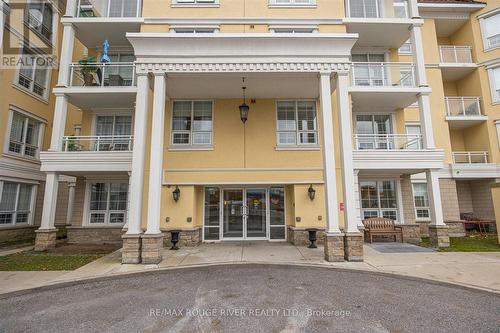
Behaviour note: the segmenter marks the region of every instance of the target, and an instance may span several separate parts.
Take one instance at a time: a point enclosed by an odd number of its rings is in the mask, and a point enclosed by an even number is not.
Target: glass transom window
[[[172,124],[171,145],[198,146],[208,146],[212,145],[212,129],[213,125],[212,110],[212,101],[174,101],[173,105],[172,120]]]
[[[373,217],[382,217],[394,220],[398,220],[398,206],[396,190],[396,182],[391,180],[383,180],[381,181],[360,181],[360,187],[362,218],[365,219]]]
[[[6,182],[0,181],[0,226],[6,225],[23,224],[29,224],[31,221],[32,197],[33,185],[29,184]]]
[[[316,106],[314,101],[277,101],[277,144],[281,146],[308,145],[316,145],[318,141]]]
[[[8,151],[17,154],[29,157],[37,157],[39,146],[41,126],[40,122],[22,114],[17,112],[12,112],[12,122],[10,131]]]
[[[128,188],[128,183],[100,183],[91,183],[90,188],[89,223],[90,225],[121,225],[125,223],[126,219]]]

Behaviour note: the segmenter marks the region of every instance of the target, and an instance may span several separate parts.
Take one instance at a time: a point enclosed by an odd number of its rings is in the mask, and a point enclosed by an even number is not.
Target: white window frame
[[[90,227],[111,227],[116,226],[117,228],[121,228],[127,223],[128,219],[128,211],[130,195],[130,184],[128,179],[124,178],[118,178],[114,179],[88,179],[86,183],[84,210],[84,217],[83,226]],[[110,210],[110,197],[111,193],[110,189],[110,184],[127,184],[128,188],[127,190],[126,209],[124,210]],[[107,190],[107,209],[102,211],[92,211],[90,208],[91,203],[92,185],[96,183],[102,183],[106,184]],[[109,221],[111,213],[124,213],[124,223],[110,223]],[[92,213],[105,213],[105,218],[104,223],[90,223],[91,219]]]
[[[275,115],[276,127],[275,125],[276,135],[276,147],[315,147],[319,146],[319,141],[318,118],[318,111],[317,104],[315,100],[307,99],[300,99],[296,100],[276,100],[275,107],[276,110]],[[295,130],[291,131],[278,130],[278,104],[281,102],[292,102],[296,105],[294,106],[295,116]],[[315,117],[314,130],[305,130],[300,131],[298,124],[298,102],[311,102],[314,106]],[[294,132],[296,140],[294,144],[280,143],[279,138],[279,133],[291,133]],[[311,132],[315,132],[316,142],[314,143],[300,143],[300,133],[309,133]]]
[[[382,10],[383,12],[383,5],[381,6],[380,0],[377,0],[376,3],[376,17],[366,17],[366,5],[367,4],[363,3],[364,7],[364,16],[362,17],[353,17],[351,16],[350,7],[350,0],[346,0],[346,12],[347,10],[346,16],[350,18],[368,18],[372,19],[381,18],[383,17]]]
[[[175,148],[191,148],[204,147],[209,148],[213,147],[213,142],[214,120],[214,100],[186,100],[178,99],[172,101],[171,106],[171,114],[170,121],[171,119],[170,134],[170,147]],[[210,144],[193,144],[193,132],[210,132],[208,131],[197,131],[193,130],[194,114],[194,102],[211,102],[211,110],[212,124],[210,134]],[[175,102],[191,102],[191,126],[190,130],[173,130],[174,114],[174,106]],[[174,143],[174,133],[189,133],[189,144],[184,144]]]
[[[408,135],[413,135],[409,133],[408,132],[408,127],[419,127],[419,131],[421,136],[422,134],[422,127],[421,123],[417,122],[406,122],[405,125],[405,133]],[[421,139],[418,143],[417,148],[414,149],[420,150],[423,149],[423,144]]]
[[[404,7],[405,12],[405,16],[402,18],[409,18],[409,5],[408,1],[404,0],[394,0],[393,3],[393,8],[398,7]],[[398,18],[400,17],[396,17],[395,12],[394,10],[394,18]]]
[[[24,23],[38,36],[43,40],[50,43],[50,44],[54,44],[55,36],[53,36],[57,33],[56,29],[58,18],[54,19],[57,14],[57,9],[51,4],[53,3],[49,1],[33,0],[28,0],[26,4],[27,9],[24,14]],[[39,26],[40,27],[33,26],[30,22],[29,7],[33,4],[40,4],[42,7],[42,21]],[[45,36],[42,32],[42,28],[48,25],[44,25],[43,18],[43,14],[46,7],[50,7],[52,14],[50,25],[50,37]]]
[[[499,146],[500,148],[500,119],[496,119],[498,120],[495,120],[495,124],[497,133],[497,137]]]
[[[42,147],[45,127],[46,122],[43,120],[33,116],[29,113],[25,112],[18,108],[11,106],[10,107],[9,113],[8,128],[6,132],[4,151],[7,154],[15,155],[21,157],[31,160],[38,160],[41,147]],[[10,151],[10,139],[12,128],[14,114],[17,114],[25,118],[24,121],[23,137],[22,142],[18,142],[21,144],[21,152],[17,153],[17,152]],[[26,142],[27,128],[29,120],[35,121],[39,125],[38,136],[38,140],[36,148],[36,152],[34,156],[28,155],[25,154]]]
[[[490,87],[492,104],[499,104],[500,102],[500,86],[498,87],[495,86],[495,79],[494,72],[498,70],[498,75],[500,75],[500,62],[489,68],[487,68],[488,72],[489,82]]]
[[[132,111],[128,111],[112,112],[112,113],[104,111],[105,112],[96,111],[98,112],[93,112],[92,117],[92,135],[96,136],[97,134],[97,120],[99,116],[112,116],[113,118],[113,134],[115,130],[116,118],[118,116],[130,116],[131,118],[131,134],[129,135],[133,136],[134,130],[134,114]]]
[[[427,187],[427,182],[425,181],[418,181],[412,180],[411,184],[412,186],[412,199],[414,210],[415,217],[416,221],[430,221],[431,219],[431,214],[430,201],[428,192]],[[417,184],[424,184],[425,186],[427,198],[428,206],[418,207],[416,206],[415,197],[415,187],[413,186]],[[419,210],[427,210],[428,212],[428,217],[420,217],[419,219],[417,212]]]
[[[218,0],[172,0],[171,3],[171,7],[219,7],[220,5],[220,1]]]
[[[483,51],[487,52],[488,51],[494,50],[500,48],[500,44],[496,46],[490,47],[489,44],[487,36],[485,34],[485,20],[492,17],[496,16],[500,16],[500,8],[499,8],[479,16],[478,17],[480,25],[482,39],[483,41]]]
[[[269,7],[291,7],[295,8],[308,7],[316,7],[316,0],[269,0]]]
[[[272,33],[278,33],[276,34],[287,33],[295,34],[300,33],[318,33],[318,28],[317,26],[307,27],[294,26],[286,27],[281,26],[279,27],[269,27],[269,31]]]
[[[411,41],[412,40],[406,40],[398,49],[398,54],[405,55],[412,55],[413,47]],[[409,50],[408,51],[404,50],[402,50],[403,46],[404,46],[407,45],[409,46]]]
[[[382,217],[382,211],[396,211],[396,223],[402,223],[404,219],[402,208],[402,195],[400,183],[400,179],[386,178],[381,179],[360,179],[358,183],[359,189],[359,199],[361,220],[364,220],[364,211],[377,211],[377,216]],[[394,187],[397,208],[382,208],[380,204],[380,197],[379,184],[385,181],[389,181],[394,183]],[[376,182],[377,194],[378,208],[363,208],[362,196],[362,192],[361,187],[366,182]]]
[[[172,26],[170,27],[170,31],[171,33],[184,34],[210,34],[219,32],[219,27],[193,26]]]
[[[36,197],[37,188],[36,184],[31,183],[27,182],[19,182],[2,179],[0,179],[0,201],[1,203],[3,193],[3,189],[4,183],[12,183],[17,185],[16,194],[15,207],[15,211],[4,211],[7,213],[13,213],[13,217],[12,219],[13,223],[7,224],[0,224],[0,228],[6,228],[14,226],[20,225],[24,226],[33,225]],[[17,215],[20,211],[18,210],[19,202],[20,186],[21,184],[31,186],[30,202],[29,204],[28,221],[25,223],[17,223]],[[25,213],[27,211],[21,211]]]
[[[49,84],[51,79],[52,69],[47,67],[46,73],[43,96],[39,94],[34,91],[35,83],[35,75],[37,67],[36,60],[33,63],[31,78],[26,78],[30,80],[30,86],[26,87],[18,82],[21,76],[21,63],[18,64],[16,68],[16,74],[14,77],[14,85],[21,90],[34,97],[35,98],[40,99],[45,102],[48,102],[48,99],[50,87]],[[26,48],[21,48],[20,55],[22,57],[28,55],[39,58],[41,55],[33,53],[33,52]],[[26,54],[23,52],[26,51]]]

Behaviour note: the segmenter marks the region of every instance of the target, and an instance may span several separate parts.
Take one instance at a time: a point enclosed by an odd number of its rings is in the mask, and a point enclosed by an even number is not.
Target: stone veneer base
[[[363,261],[363,237],[361,233],[349,233],[344,236],[344,256],[345,260],[350,261]]]
[[[201,236],[202,230],[200,226],[199,228],[187,229],[181,229],[183,228],[175,229],[176,228],[168,229],[162,229],[163,237],[163,241],[164,247],[169,248],[172,246],[171,241],[171,235],[170,230],[181,230],[179,237],[179,243],[176,245],[179,247],[194,247],[200,245],[202,240],[202,234]]]
[[[433,247],[448,247],[450,246],[450,242],[448,233],[449,227],[445,225],[441,226],[440,224],[439,226],[433,225],[429,225],[429,234],[430,242]]]
[[[345,256],[344,249],[344,238],[343,234],[325,234],[324,241],[324,248],[325,260],[331,262],[339,262],[344,261]]]
[[[138,235],[132,235],[124,234],[122,237],[123,242],[122,251],[122,264],[137,264],[141,262],[141,245],[142,247],[141,235],[137,234]]]
[[[122,236],[124,232],[122,227],[115,228],[103,227],[73,227],[69,226],[67,229],[67,236],[69,244],[120,244],[122,241]]]
[[[44,251],[55,248],[57,236],[57,229],[53,228],[55,229],[39,229],[35,231],[36,236],[35,239],[35,245],[34,250],[37,251]]]
[[[403,234],[403,242],[408,243],[414,244],[415,245],[419,245],[421,242],[420,225],[415,223],[416,224],[399,224],[402,228]]]
[[[310,244],[308,231],[305,230],[308,228],[297,228],[289,226],[287,228],[287,241],[296,246],[309,246]],[[317,235],[317,239],[316,244],[319,245],[323,245],[325,242],[325,234],[324,230],[318,229]]]
[[[141,254],[141,260],[143,264],[156,264],[160,263],[162,259],[163,239],[163,234],[162,233],[153,235],[147,234],[143,234],[141,237],[142,241]]]

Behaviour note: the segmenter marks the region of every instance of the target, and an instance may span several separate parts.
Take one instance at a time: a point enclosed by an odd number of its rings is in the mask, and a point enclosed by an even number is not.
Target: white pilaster
[[[358,227],[363,227],[362,219],[361,214],[361,203],[360,196],[359,175],[359,170],[354,170],[354,174],[355,192],[356,215],[356,219]]]
[[[427,188],[429,196],[429,202],[431,210],[431,225],[441,226],[445,225],[443,218],[442,204],[441,199],[439,180],[437,171],[432,171],[430,170],[426,172]]]
[[[69,86],[70,80],[70,65],[72,61],[73,52],[75,37],[75,31],[73,25],[70,23],[64,23],[63,33],[59,63],[58,86],[62,86],[64,87]]]
[[[59,174],[52,172],[48,172],[46,176],[43,205],[43,209],[40,228],[42,230],[49,230],[55,228],[55,218],[57,201],[59,181]]]
[[[51,136],[51,142],[50,146],[49,151],[62,151],[62,138],[64,135],[67,114],[68,104],[68,98],[63,94],[57,94],[56,97],[54,113],[52,133]]]
[[[347,72],[345,73],[337,73],[336,88],[338,108],[337,108],[339,123],[341,155],[343,192],[344,210],[344,224],[346,233],[359,233],[356,216],[355,191],[355,183],[353,167],[352,138],[351,114],[347,89],[349,85],[349,77]]]
[[[147,230],[145,234],[160,234],[160,221],[161,199],[163,164],[164,121],[165,114],[166,86],[166,78],[165,74],[156,74],[154,80],[154,88],[153,109],[151,142],[150,165],[149,182],[148,205]]]
[[[433,134],[432,119],[430,101],[430,96],[426,93],[420,93],[418,97],[419,111],[420,122],[421,126],[421,130],[423,141],[423,148],[428,149],[435,149],[434,135]]]
[[[320,100],[322,127],[323,131],[322,135],[323,151],[324,176],[325,188],[326,217],[327,223],[326,230],[327,234],[340,234],[339,223],[337,209],[338,204],[336,184],[336,175],[335,164],[332,115],[331,92],[331,72],[320,72]]]
[[[144,178],[146,139],[148,104],[149,80],[147,75],[137,75],[137,90],[134,119],[134,134],[132,160],[132,164],[130,180],[130,189],[128,223],[127,235],[136,235],[142,233],[141,225],[142,217],[143,194],[144,186]]]
[[[76,184],[75,182],[72,182],[68,183],[68,202],[66,220],[66,224],[71,224],[71,222],[73,214],[74,207],[75,191]]]
[[[413,25],[411,29],[411,36],[412,50],[413,60],[416,66],[415,71],[416,85],[422,87],[426,87],[427,85],[425,68],[425,64],[423,44],[421,29],[421,26]]]

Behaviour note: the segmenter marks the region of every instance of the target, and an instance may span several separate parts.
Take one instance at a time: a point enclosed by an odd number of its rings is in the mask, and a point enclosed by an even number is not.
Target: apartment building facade
[[[7,243],[33,239],[40,224],[43,206],[44,185],[46,174],[40,171],[40,152],[48,149],[52,130],[53,114],[55,103],[55,96],[51,93],[57,82],[57,61],[62,42],[62,26],[59,19],[64,15],[64,4],[45,2],[4,1],[0,2],[0,55],[2,60],[0,67],[0,155],[0,243]],[[67,200],[74,187],[74,177],[61,175],[60,182],[61,202],[54,220],[62,234],[67,223]],[[73,126],[80,123],[81,115],[73,106],[68,111],[67,131],[71,133]]]
[[[235,240],[287,241],[305,245],[309,228],[319,229],[327,260],[363,260],[362,219],[378,216],[393,219],[403,228],[406,241],[417,242],[427,234],[435,245],[447,246],[450,236],[463,234],[460,221],[466,213],[485,219],[500,220],[500,190],[497,184],[500,177],[499,120],[500,57],[498,0],[485,3],[472,1],[282,0],[166,0],[162,1],[108,0],[68,0],[62,20],[62,40],[50,145],[40,152],[41,172],[45,173],[42,217],[36,236],[36,248],[40,250],[55,246],[57,212],[63,204],[69,208],[67,232],[68,242],[123,242],[122,259],[123,263],[155,263],[161,260],[162,244],[168,244],[171,230],[180,230],[182,246],[195,246],[203,242]],[[73,197],[62,204],[61,176],[74,179]],[[81,110],[81,129],[75,133],[67,114],[72,108]]]

